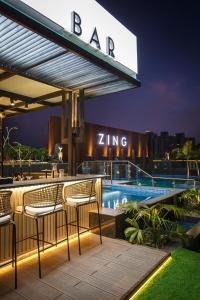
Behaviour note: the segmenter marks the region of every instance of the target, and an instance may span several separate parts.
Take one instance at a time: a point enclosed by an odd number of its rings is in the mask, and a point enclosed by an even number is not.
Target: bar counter
[[[101,207],[102,199],[102,181],[103,175],[79,175],[75,176],[67,176],[60,178],[52,178],[38,179],[22,181],[17,181],[11,184],[6,184],[0,185],[0,190],[12,190],[11,205],[14,212],[17,206],[22,204],[23,193],[30,190],[36,189],[43,186],[48,185],[59,183],[64,183],[64,186],[76,183],[84,180],[95,179],[96,181],[96,188],[97,198]],[[20,258],[21,255],[27,255],[31,252],[37,248],[36,241],[31,239],[27,239],[22,242],[18,242],[36,233],[35,222],[31,219],[26,217],[19,214],[15,214],[15,219],[17,230],[17,254]],[[11,256],[11,245],[12,237],[11,228],[7,227],[0,229],[0,262],[9,259]],[[45,240],[52,242],[55,240],[55,215],[52,215],[45,217]],[[96,205],[91,204],[80,208],[80,218],[82,226],[89,227],[89,210],[96,209]],[[65,225],[57,230],[58,240],[61,240],[66,237],[66,232]],[[61,211],[57,215],[57,222],[58,226],[64,225],[64,215]],[[68,209],[69,222],[75,219],[75,211],[72,207]],[[69,234],[72,238],[76,233],[76,227],[69,227]],[[42,232],[42,222],[40,225],[40,232]]]

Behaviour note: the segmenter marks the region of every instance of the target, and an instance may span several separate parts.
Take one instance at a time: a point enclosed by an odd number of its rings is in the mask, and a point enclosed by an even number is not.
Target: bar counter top
[[[66,176],[59,178],[58,177],[54,178],[47,178],[27,180],[19,181],[14,181],[13,183],[9,184],[4,184],[0,185],[0,190],[5,189],[17,188],[22,187],[34,186],[47,184],[60,183],[78,181],[85,180],[103,178],[107,176],[103,175],[85,175],[79,174],[81,175],[73,176]]]

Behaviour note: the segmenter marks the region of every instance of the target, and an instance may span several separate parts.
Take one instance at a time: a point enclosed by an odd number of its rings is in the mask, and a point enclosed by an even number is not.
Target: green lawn
[[[137,295],[134,299],[141,300],[196,300],[200,299],[200,253],[195,252],[180,248],[177,248],[172,255],[173,260],[155,277],[141,293]]]

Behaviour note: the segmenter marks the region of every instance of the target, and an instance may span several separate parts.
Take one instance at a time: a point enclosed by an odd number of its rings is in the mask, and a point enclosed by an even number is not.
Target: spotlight
[[[11,106],[15,106],[15,100],[11,98],[10,99]]]

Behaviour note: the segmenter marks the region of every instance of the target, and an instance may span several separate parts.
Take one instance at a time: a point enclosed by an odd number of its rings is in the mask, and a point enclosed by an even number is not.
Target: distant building
[[[178,147],[182,147],[186,141],[185,134],[183,133],[177,133],[175,134],[176,142],[176,146]]]
[[[161,132],[159,136],[153,132],[147,131],[146,134],[147,138],[148,150],[148,157],[154,159],[161,159],[165,157],[167,153],[171,152],[173,149],[177,148],[181,148],[187,141],[191,140],[193,145],[194,148],[195,146],[195,138],[191,137],[185,137],[185,133],[175,133],[175,135],[169,135],[169,133],[165,131],[166,132]]]

